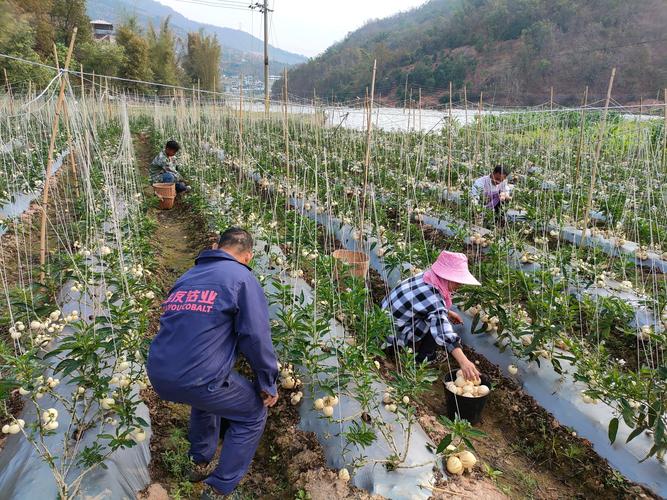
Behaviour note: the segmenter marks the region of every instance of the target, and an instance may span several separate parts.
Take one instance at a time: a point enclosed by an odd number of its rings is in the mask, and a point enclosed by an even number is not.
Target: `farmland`
[[[660,109],[650,120],[624,116],[638,109],[535,108],[493,113],[471,113],[467,122],[444,115],[438,127],[397,131],[380,125],[383,115],[370,112],[360,130],[326,122],[330,109],[289,107],[266,115],[252,104],[184,90],[159,98],[96,92],[72,78],[62,102],[55,91],[40,97],[3,95],[0,164],[2,319],[0,416],[5,440],[0,456],[0,487],[18,498],[34,494],[29,478],[44,481],[53,497],[70,498],[109,489],[133,496],[153,482],[165,484],[174,496],[193,497],[198,487],[188,482],[183,454],[184,409],[156,400],[143,367],[160,306],[174,280],[218,233],[230,226],[244,227],[256,237],[253,269],[270,303],[273,339],[281,364],[281,405],[269,418],[269,430],[246,484],[248,495],[291,498],[328,481],[352,497],[363,489],[388,497],[490,491],[500,496],[665,496],[667,473],[663,459],[667,446],[667,280],[667,177],[665,120]],[[382,348],[393,324],[379,305],[398,281],[427,269],[443,249],[465,253],[483,287],[461,289],[454,304],[465,320],[459,332],[470,356],[492,380],[491,405],[480,427],[445,419],[443,375],[458,368],[444,352],[433,366],[419,364],[409,349],[389,358]],[[171,212],[159,211],[147,177],[147,164],[169,138],[180,142],[183,174],[192,187]],[[469,198],[470,185],[497,163],[510,169],[513,188],[507,225],[498,226],[485,208]],[[363,278],[350,277],[331,255],[336,249],[360,250],[370,257],[370,272]],[[475,472],[447,477],[437,463],[469,448],[479,456]],[[311,467],[296,464],[289,456],[316,455]],[[258,479],[262,467],[269,471],[270,481]],[[279,439],[290,428],[292,442]]]

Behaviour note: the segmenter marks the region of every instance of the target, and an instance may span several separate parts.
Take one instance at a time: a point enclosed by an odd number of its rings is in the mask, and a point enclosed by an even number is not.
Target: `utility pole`
[[[268,13],[274,11],[268,8],[268,0],[263,0],[262,4],[259,1],[249,6],[252,10],[257,9],[263,14],[264,32],[264,89],[265,113],[268,117],[269,111],[270,90],[269,87],[269,67],[268,44]]]

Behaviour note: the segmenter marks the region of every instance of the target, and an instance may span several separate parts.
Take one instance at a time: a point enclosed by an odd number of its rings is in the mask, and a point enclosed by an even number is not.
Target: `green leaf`
[[[452,434],[447,434],[440,442],[437,447],[436,452],[438,454],[442,454],[451,443],[452,441]]]
[[[471,441],[467,438],[466,437],[462,437],[462,438],[464,442],[467,446],[469,448],[474,451],[476,451]]]
[[[659,447],[657,444],[652,447],[647,455],[641,460],[638,462],[641,463],[643,462],[652,456],[656,454],[659,449]]]
[[[470,437],[479,438],[484,438],[488,435],[483,431],[477,429],[471,428],[467,431],[467,433]]]
[[[645,426],[641,426],[636,428],[630,433],[630,434],[626,440],[626,443],[628,443],[639,435],[645,430]]]
[[[615,442],[617,435],[619,424],[619,419],[615,417],[609,422],[608,431],[608,435],[611,445]]]

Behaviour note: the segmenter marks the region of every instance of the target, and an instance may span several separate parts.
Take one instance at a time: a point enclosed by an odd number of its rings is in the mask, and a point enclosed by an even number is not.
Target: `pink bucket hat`
[[[439,256],[436,262],[432,265],[431,270],[439,277],[457,283],[468,285],[474,285],[479,286],[482,284],[468,271],[468,261],[466,255],[462,253],[443,251]]]

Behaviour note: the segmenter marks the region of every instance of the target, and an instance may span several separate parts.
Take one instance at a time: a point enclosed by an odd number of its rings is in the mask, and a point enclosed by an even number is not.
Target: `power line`
[[[0,53],[0,58],[4,58],[31,65],[45,68],[58,73],[61,75],[65,73],[78,76],[93,77],[143,85],[180,90],[191,92],[195,91],[192,87],[186,87],[142,80],[138,80],[71,70],[64,71],[64,69],[6,54]],[[531,109],[521,108],[521,113],[557,113],[561,112],[586,110],[591,111],[601,110],[601,108],[589,105],[585,107],[556,108],[552,110],[535,108]],[[289,103],[292,106],[303,107],[311,107],[311,100],[295,96],[291,96]],[[215,91],[203,90],[195,90],[202,94],[221,96],[236,97],[236,94]],[[610,106],[609,109],[627,110],[640,108],[640,105],[620,105],[616,106]],[[348,101],[331,106],[331,108],[343,108],[345,105],[349,107],[355,104],[356,100],[348,100]],[[661,108],[667,106],[665,103],[654,103],[643,107]],[[356,112],[363,113],[363,109],[354,109],[350,112]],[[254,99],[254,102],[261,103],[262,99]],[[471,110],[471,116],[477,111]],[[436,109],[429,109],[429,111],[439,111]],[[275,101],[279,103],[282,101]]]
[[[240,2],[236,2],[220,0],[219,2],[215,2],[212,0],[176,0],[176,1],[193,5],[200,5],[210,7],[226,9],[230,10],[234,10],[247,11],[252,8],[249,4]]]

